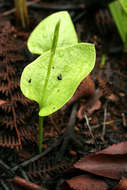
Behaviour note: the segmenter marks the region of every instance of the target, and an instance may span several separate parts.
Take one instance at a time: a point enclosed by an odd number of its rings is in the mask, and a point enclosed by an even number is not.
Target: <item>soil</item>
[[[51,190],[88,189],[80,181],[81,186],[77,186],[72,179],[81,176],[88,175],[87,180],[92,176],[99,185],[98,180],[103,180],[105,186],[95,186],[96,189],[118,189],[117,185],[123,177],[126,179],[126,170],[120,169],[120,177],[110,177],[105,174],[100,174],[92,171],[77,169],[74,164],[78,162],[81,158],[92,155],[115,144],[119,145],[121,142],[126,143],[127,137],[127,106],[126,102],[127,96],[127,85],[126,81],[127,77],[127,54],[123,50],[123,45],[116,27],[108,9],[108,5],[103,1],[87,1],[79,0],[67,1],[63,0],[59,1],[39,1],[28,6],[30,25],[29,29],[23,29],[20,23],[16,22],[16,19],[13,1],[9,1],[0,0],[0,81],[0,190],[40,189]],[[80,87],[78,93],[74,95],[74,100],[70,101],[66,106],[54,114],[45,118],[44,125],[44,134],[43,151],[40,155],[38,152],[37,140],[38,134],[38,105],[34,102],[29,100],[24,97],[20,90],[19,83],[21,74],[25,66],[35,60],[36,56],[31,54],[26,47],[26,42],[30,33],[37,24],[44,18],[52,13],[66,9],[70,14],[74,23],[79,39],[83,42],[87,42],[94,43],[96,48],[96,64],[94,69],[90,75],[84,81]],[[102,68],[100,64],[103,55],[106,55],[106,61]],[[65,130],[70,126],[71,130]],[[94,187],[87,187],[90,189],[94,189]],[[87,184],[94,183],[87,181]],[[127,154],[125,151],[124,156]],[[33,2],[34,0],[28,2]]]

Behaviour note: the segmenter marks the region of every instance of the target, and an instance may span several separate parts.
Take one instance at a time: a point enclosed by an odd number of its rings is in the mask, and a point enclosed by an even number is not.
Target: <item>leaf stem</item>
[[[57,45],[59,32],[60,22],[60,20],[58,20],[57,24],[56,24],[54,32],[52,45],[51,50],[51,54],[49,60],[48,68],[46,77],[43,89],[43,95],[41,101],[40,110],[41,108],[41,107],[43,104],[43,99],[45,95],[46,90],[48,83],[51,71],[52,64],[54,55],[55,55],[55,53]],[[42,150],[43,134],[43,122],[44,118],[43,116],[39,116],[39,140],[38,138],[39,146],[39,151],[41,154]]]
[[[43,90],[43,95],[41,101],[41,106],[43,103],[43,99],[45,95],[46,90],[49,79],[49,78],[51,71],[52,64],[54,55],[55,55],[55,53],[57,45],[59,33],[60,21],[59,19],[57,23],[58,24],[56,24],[54,32],[52,45],[51,50],[51,55],[50,55],[48,67],[47,74],[44,85]]]
[[[39,152],[41,153],[42,152],[42,148],[43,136],[43,125],[44,117],[43,116],[39,116],[39,135],[38,139],[39,145]]]

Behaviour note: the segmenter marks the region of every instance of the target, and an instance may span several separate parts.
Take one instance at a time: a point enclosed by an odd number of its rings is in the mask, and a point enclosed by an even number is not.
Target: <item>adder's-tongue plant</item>
[[[78,43],[77,36],[73,25],[69,15],[66,11],[62,11],[54,14],[48,17],[41,22],[35,29],[30,36],[28,40],[28,48],[34,53],[41,54],[37,59],[27,66],[25,68],[22,74],[21,79],[21,89],[24,95],[30,99],[36,101],[39,105],[39,141],[39,151],[42,152],[42,138],[43,118],[55,112],[63,106],[73,95],[82,80],[90,73],[94,66],[95,62],[95,49],[93,44],[85,43]],[[42,45],[46,43],[46,47]],[[49,31],[47,29],[49,25]],[[45,31],[47,33],[44,35]]]

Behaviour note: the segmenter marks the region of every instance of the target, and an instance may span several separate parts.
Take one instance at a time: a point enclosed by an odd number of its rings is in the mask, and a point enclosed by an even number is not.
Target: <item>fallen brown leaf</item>
[[[79,169],[85,171],[98,175],[114,179],[120,179],[122,173],[126,171],[127,171],[127,142],[123,142],[116,145],[113,145],[103,150],[96,153],[91,154],[83,158],[77,162],[74,166],[74,167]]]
[[[82,176],[78,176],[73,178],[69,180],[66,180],[66,182],[69,186],[71,189],[76,190],[107,190],[108,188],[107,184],[102,180],[97,178],[98,177],[94,177],[90,175],[80,175]]]
[[[127,178],[123,177],[120,181],[121,182],[112,189],[114,190],[127,190]]]
[[[118,144],[114,144],[114,145],[107,147],[109,148],[103,149],[103,150],[96,153],[97,154],[101,154],[99,153],[103,154],[101,153],[106,154],[111,154],[109,155],[114,154],[114,155],[119,154],[127,154],[127,141],[125,141]]]

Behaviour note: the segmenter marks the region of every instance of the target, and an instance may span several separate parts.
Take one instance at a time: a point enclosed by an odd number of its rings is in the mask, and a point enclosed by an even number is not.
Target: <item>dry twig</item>
[[[89,123],[89,120],[86,114],[84,114],[85,120],[86,120],[86,124],[89,130],[91,136],[95,144],[96,149],[97,147],[96,140],[93,134],[91,127]]]

